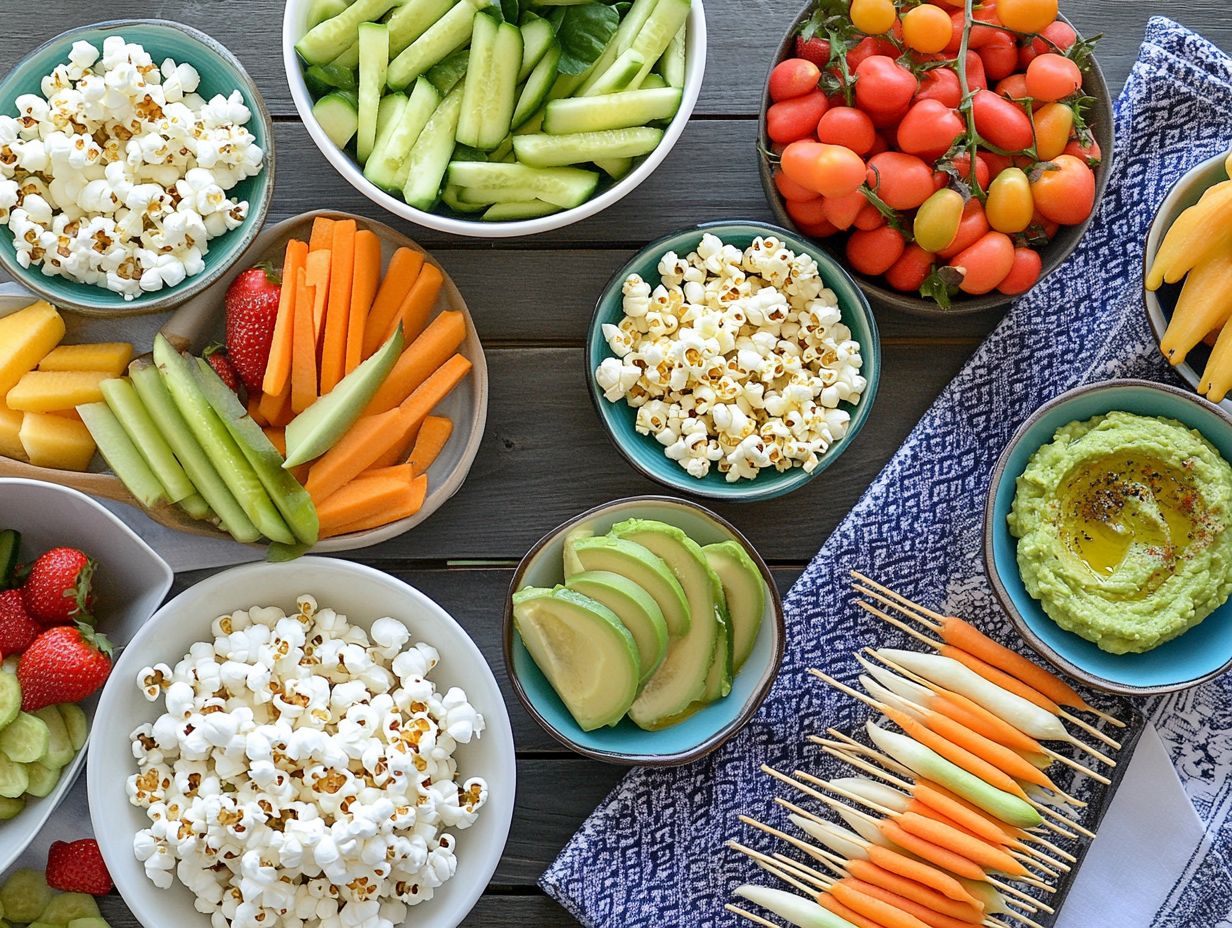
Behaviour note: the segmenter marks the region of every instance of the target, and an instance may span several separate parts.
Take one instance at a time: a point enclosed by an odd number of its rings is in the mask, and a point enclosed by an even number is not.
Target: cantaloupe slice
[[[27,460],[25,450],[20,441],[19,434],[23,416],[21,412],[8,409],[4,404],[0,402],[0,455],[9,458],[23,461]]]
[[[62,345],[52,350],[38,363],[38,371],[105,371],[114,377],[120,376],[126,369],[132,357],[133,349],[131,344],[124,342],[111,342],[77,345]]]
[[[0,397],[5,394],[46,355],[58,344],[65,332],[65,324],[56,309],[45,301],[39,301],[0,319]]]
[[[30,371],[23,376],[7,395],[6,402],[11,409],[39,413],[70,409],[77,406],[104,400],[100,384],[114,376],[105,371]]]
[[[87,469],[95,451],[95,443],[86,426],[80,422],[58,416],[33,413],[25,413],[18,435],[30,463],[40,466],[66,470],[83,471]]]

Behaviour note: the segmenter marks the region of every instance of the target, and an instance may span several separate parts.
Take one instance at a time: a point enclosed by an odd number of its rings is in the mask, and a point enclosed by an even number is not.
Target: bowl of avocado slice
[[[718,748],[748,723],[769,693],[783,656],[785,633],[782,602],[767,565],[746,538],[726,520],[695,502],[661,496],[642,496],[618,500],[584,512],[547,533],[525,556],[514,574],[504,616],[504,657],[515,692],[530,715],[557,741],[583,755],[614,764],[668,766],[692,763]]]

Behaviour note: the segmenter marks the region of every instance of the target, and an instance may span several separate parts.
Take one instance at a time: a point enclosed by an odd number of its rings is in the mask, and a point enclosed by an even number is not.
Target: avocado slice
[[[584,526],[576,526],[565,535],[563,546],[563,554],[565,577],[567,578],[585,571],[585,567],[581,564],[574,550],[577,541],[593,537],[595,533],[591,528]]]
[[[647,592],[659,606],[671,638],[682,637],[690,628],[689,603],[679,581],[663,560],[645,547],[629,540],[607,535],[574,539],[571,546],[574,564],[568,556],[565,560],[565,576],[567,580],[577,572],[599,570],[612,572],[627,577]]]
[[[636,696],[639,679],[639,657],[635,641],[618,617],[607,607],[574,591],[559,586],[552,589],[526,587],[513,595],[514,626],[532,658],[551,684],[580,727],[586,732],[617,724],[625,715]]]
[[[621,575],[606,571],[590,571],[573,575],[566,583],[567,588],[582,594],[609,608],[631,633],[638,648],[640,673],[639,682],[647,679],[658,667],[666,655],[668,640],[667,627],[661,611],[653,598],[634,582]]]
[[[700,547],[678,527],[654,520],[630,519],[611,527],[611,536],[639,544],[661,557],[675,575],[686,595],[690,613],[690,626],[687,634],[671,643],[665,661],[645,685],[629,712],[630,718],[642,728],[657,728],[664,720],[678,715],[696,701],[710,701],[730,690],[730,667],[726,645],[722,640],[721,626],[726,622],[726,609],[720,582],[709,566]],[[711,670],[716,661],[721,666],[712,674]]]
[[[753,649],[765,609],[766,587],[761,573],[741,544],[734,539],[705,546],[703,550],[708,562],[720,580],[728,607],[733,651],[732,664],[733,673],[738,672]]]
[[[713,659],[707,675],[703,702],[710,703],[727,696],[731,690],[733,674],[732,651],[732,639],[729,620],[725,605],[716,605],[715,618],[718,638]]]

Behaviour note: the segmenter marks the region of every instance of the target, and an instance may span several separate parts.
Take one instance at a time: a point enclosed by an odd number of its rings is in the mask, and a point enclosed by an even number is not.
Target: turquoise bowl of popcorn
[[[245,126],[265,155],[260,171],[225,191],[229,197],[248,203],[248,213],[240,225],[208,241],[201,271],[172,286],[142,293],[130,300],[104,287],[44,273],[39,265],[24,267],[18,262],[13,230],[0,224],[0,266],[17,281],[58,307],[87,314],[114,316],[160,312],[173,308],[210,285],[240,259],[263,224],[273,194],[274,180],[273,123],[256,85],[235,56],[208,35],[185,25],[163,20],[113,20],[77,28],[50,39],[29,53],[0,82],[0,114],[17,117],[16,98],[30,93],[41,96],[41,80],[62,63],[68,63],[73,43],[86,42],[101,50],[107,36],[121,36],[126,42],[142,45],[157,66],[168,58],[193,66],[201,78],[196,92],[207,101],[219,93],[225,97],[238,90],[251,115]]]
[[[872,411],[880,374],[880,342],[870,305],[851,276],[831,256],[807,239],[778,226],[753,221],[715,221],[680,230],[647,245],[615,273],[599,297],[587,339],[585,357],[590,396],[606,432],[619,452],[641,474],[674,490],[706,498],[745,502],[774,498],[796,490],[833,464],[855,439]],[[807,255],[815,260],[824,289],[832,293],[840,314],[839,324],[846,326],[859,349],[860,363],[859,374],[867,384],[855,403],[842,399],[835,408],[849,416],[845,432],[817,455],[817,463],[809,472],[799,465],[779,472],[773,466],[760,468],[753,477],[730,481],[713,463],[704,476],[695,476],[666,454],[668,448],[649,432],[638,431],[638,410],[625,399],[607,400],[601,380],[611,382],[598,371],[605,360],[617,358],[604,333],[604,326],[618,326],[625,316],[623,286],[631,274],[637,274],[652,290],[660,285],[659,261],[670,251],[683,259],[695,251],[707,233],[743,251],[757,239],[774,238],[796,255]]]

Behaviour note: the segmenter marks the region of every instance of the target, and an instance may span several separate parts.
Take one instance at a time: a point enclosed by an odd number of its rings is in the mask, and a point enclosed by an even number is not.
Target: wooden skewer
[[[1050,879],[1059,879],[1061,874],[1058,870],[1052,868],[1059,865],[1054,862],[1052,867],[1042,861],[1019,851],[1006,849],[1009,854],[1025,866],[1031,867],[1040,872]],[[1071,869],[1067,865],[1061,869],[1067,872]]]
[[[828,875],[807,866],[781,853],[776,853],[772,856],[778,861],[790,872],[794,872],[802,879],[806,879],[823,888],[833,885],[834,879]],[[842,870],[835,869],[841,874]]]
[[[1122,743],[1114,739],[1094,726],[1061,707],[1057,713],[1063,718],[1091,735],[1115,750],[1120,750]]]
[[[999,913],[1025,925],[1029,928],[1043,928],[1043,926],[1024,915],[1020,914],[1016,911],[1008,911],[1010,912]],[[1008,928],[1007,923],[990,915],[982,924],[990,928]]]
[[[1029,840],[1049,849],[1061,858],[1071,863],[1075,863],[1077,860],[1076,856],[1068,852],[1051,842],[1041,836],[1028,832],[1024,832],[1024,840]]]
[[[1080,763],[1053,750],[1044,745],[1040,745],[1042,746],[1046,755],[1078,772],[1082,773],[1105,785],[1111,785],[1111,779],[1085,766]]]
[[[831,824],[829,821],[808,810],[802,808],[781,797],[775,797],[775,803],[800,816],[819,824]]]
[[[820,850],[811,844],[763,823],[744,814],[738,816],[739,821],[780,839],[805,852],[816,859],[825,862]]]
[[[748,856],[769,872],[813,897],[816,891],[800,883],[783,871],[775,859],[763,853],[732,840],[727,843],[728,847]]]
[[[731,903],[726,903],[724,909],[728,912],[739,916],[763,928],[781,928],[778,924],[750,912]]]

